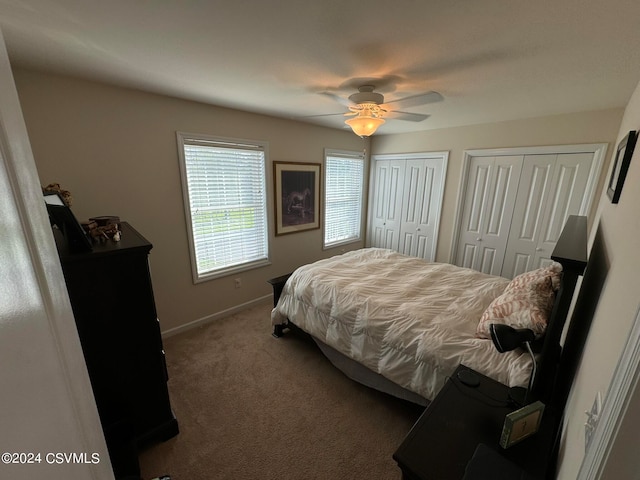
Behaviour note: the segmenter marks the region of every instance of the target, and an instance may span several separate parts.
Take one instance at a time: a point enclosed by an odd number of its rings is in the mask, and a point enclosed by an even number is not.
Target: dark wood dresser
[[[167,386],[168,376],[147,258],[153,246],[129,224],[124,221],[121,225],[121,239],[118,243],[111,240],[94,244],[93,251],[82,253],[69,253],[63,237],[56,235],[56,243],[90,378],[116,478],[139,478],[138,451],[152,443],[169,439],[178,433],[178,423],[172,411]]]

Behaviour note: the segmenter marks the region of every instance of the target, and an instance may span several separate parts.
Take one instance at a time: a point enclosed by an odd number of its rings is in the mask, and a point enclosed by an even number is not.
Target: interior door
[[[589,202],[588,183],[593,170],[594,154],[589,152],[583,153],[559,154],[557,158],[549,197],[546,203],[543,226],[536,250],[536,256],[533,264],[542,266],[551,262],[550,257],[569,215],[587,215]]]
[[[525,159],[515,206],[502,275],[511,278],[527,271],[547,265],[551,262],[551,255],[564,225],[569,215],[585,215],[588,201],[586,192],[593,161],[593,153],[569,153],[567,154],[527,155]]]
[[[550,256],[568,216],[573,215],[587,215],[593,201],[606,152],[607,144],[584,144],[576,145],[504,148],[467,151],[465,158],[465,170],[467,174],[464,183],[456,231],[456,241],[451,261],[459,265],[510,278],[524,272],[551,263]],[[508,163],[517,162],[520,157],[520,171],[515,165],[507,175]],[[499,231],[506,236],[498,241],[495,234]],[[502,178],[495,172],[503,168]],[[510,193],[513,186],[516,191],[515,197]],[[500,249],[506,245],[501,257]],[[504,224],[508,220],[511,226]],[[510,182],[504,181],[509,176]]]
[[[539,253],[539,243],[544,222],[546,201],[553,189],[552,184],[557,155],[552,154],[544,155],[525,155],[519,188],[519,193],[516,199],[511,229],[510,230],[502,273],[506,278],[512,278],[523,272],[537,268],[536,261],[540,261],[542,257]]]
[[[404,171],[405,165],[405,160],[383,160],[375,162],[375,177],[373,196],[373,204],[371,234],[371,246],[398,250],[401,219]]]
[[[523,155],[514,156],[472,157],[470,161],[464,206],[457,250],[457,264],[464,267],[471,268],[493,275],[501,274],[518,187],[523,161]]]
[[[429,261],[434,261],[442,194],[444,171],[445,165],[441,158],[430,158],[426,159],[407,159],[404,176],[403,197],[402,203],[403,208],[398,252],[408,255],[423,258]]]

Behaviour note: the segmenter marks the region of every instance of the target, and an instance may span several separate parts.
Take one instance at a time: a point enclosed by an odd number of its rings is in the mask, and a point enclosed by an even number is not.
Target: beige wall
[[[597,227],[592,230],[590,241],[592,245],[589,269],[594,262],[599,272],[598,278],[585,287],[590,288],[594,283],[601,291],[599,298],[593,305],[593,320],[581,363],[567,407],[567,423],[564,435],[563,459],[559,479],[575,479],[584,454],[584,433],[585,411],[589,410],[598,391],[606,395],[614,371],[640,304],[640,252],[638,247],[640,235],[640,216],[637,209],[640,204],[640,146],[636,146],[619,203],[612,205],[605,193],[601,197],[595,220]],[[640,462],[637,453],[640,404],[631,402],[621,430],[613,446],[610,458],[604,470],[603,479],[639,478]],[[630,130],[640,130],[640,83],[627,106],[615,143],[622,139]]]
[[[612,151],[612,145],[619,127],[623,109],[606,110],[536,118],[489,124],[427,131],[400,135],[376,136],[372,137],[372,154],[420,152],[429,151],[450,151],[436,258],[439,262],[449,262],[459,190],[464,151],[474,149],[600,143],[609,143],[606,162],[608,162]]]
[[[270,161],[322,162],[324,148],[362,150],[366,143],[352,133],[227,109],[74,79],[15,69],[15,79],[40,179],[43,185],[56,181],[72,193],[74,201],[72,209],[79,220],[102,215],[116,215],[139,230],[154,246],[150,256],[151,270],[158,314],[163,332],[234,308],[270,294],[269,278],[287,273],[300,265],[337,253],[343,248],[322,251],[322,230],[317,230],[276,237],[270,234],[271,266],[258,269],[194,285],[192,280],[176,140],[176,131],[268,141]],[[235,290],[233,278],[242,278],[242,287]],[[350,250],[363,246],[361,242],[347,246]],[[265,319],[265,330],[269,330],[269,319]],[[268,164],[269,179],[273,168]]]

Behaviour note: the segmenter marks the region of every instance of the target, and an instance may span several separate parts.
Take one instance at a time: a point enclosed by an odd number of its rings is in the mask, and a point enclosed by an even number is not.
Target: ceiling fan
[[[324,115],[319,116],[341,115],[354,117],[345,121],[358,136],[367,137],[374,134],[378,127],[384,123],[386,118],[417,122],[427,119],[430,115],[395,110],[394,107],[412,107],[437,102],[443,100],[442,94],[432,91],[406,97],[385,103],[383,94],[374,91],[375,85],[361,85],[356,93],[352,94],[346,99],[330,92],[321,92],[349,108],[349,112]]]

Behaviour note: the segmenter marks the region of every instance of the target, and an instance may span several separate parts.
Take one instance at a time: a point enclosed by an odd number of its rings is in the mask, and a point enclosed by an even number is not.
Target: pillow
[[[490,339],[489,324],[496,323],[505,324],[517,328],[528,328],[534,331],[536,337],[540,337],[545,331],[555,298],[555,294],[560,284],[561,264],[554,262],[549,266],[521,274],[513,279],[507,286],[503,294],[492,301],[481,317],[476,330],[476,337]]]

